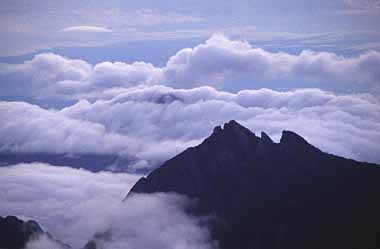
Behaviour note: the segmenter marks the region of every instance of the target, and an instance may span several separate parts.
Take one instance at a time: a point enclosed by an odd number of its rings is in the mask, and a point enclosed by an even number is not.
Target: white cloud
[[[345,13],[350,14],[380,14],[380,1],[378,0],[344,0],[344,1],[349,8],[349,10],[345,11]]]
[[[366,161],[380,162],[379,152],[376,142],[380,137],[380,110],[378,101],[370,95],[337,95],[317,89],[305,89],[293,91],[281,92],[266,89],[241,91],[235,94],[216,90],[208,87],[196,88],[189,90],[174,89],[160,86],[140,87],[127,89],[113,98],[92,103],[84,101],[70,107],[64,108],[60,113],[71,118],[80,119],[102,124],[110,131],[116,131],[122,134],[132,134],[154,148],[143,150],[139,154],[141,158],[164,158],[158,146],[154,146],[155,142],[175,141],[176,146],[170,154],[170,146],[165,147],[167,158],[190,145],[194,145],[210,134],[213,126],[223,123],[231,119],[235,119],[246,125],[255,132],[265,131],[278,139],[282,130],[287,129],[295,131],[306,137],[309,141],[327,152]]]
[[[85,121],[79,121],[68,118],[62,115],[58,115],[53,111],[45,110],[37,106],[28,104],[23,102],[0,102],[0,115],[8,121],[2,123],[0,130],[2,137],[2,141],[0,147],[2,151],[36,152],[69,153],[82,153],[91,152],[103,154],[104,153],[122,153],[127,149],[129,140],[128,138],[119,134],[111,133],[106,130],[104,126],[98,123],[93,123]]]
[[[339,95],[315,89],[308,89],[283,92],[265,89],[241,91],[235,94],[206,87],[200,87],[187,90],[161,86],[165,84],[177,87],[190,88],[202,82],[212,85],[234,84],[229,79],[244,75],[251,79],[253,87],[257,79],[306,79],[333,84],[349,82],[361,85],[379,85],[380,53],[371,52],[355,57],[348,58],[329,53],[305,51],[298,55],[282,53],[272,53],[253,47],[247,42],[230,40],[218,34],[199,46],[181,50],[170,59],[165,67],[159,68],[144,62],[127,63],[119,62],[104,62],[94,65],[81,60],[73,60],[53,54],[41,54],[22,64],[1,64],[0,75],[6,77],[2,87],[6,91],[10,85],[19,87],[20,92],[41,98],[48,97],[56,100],[61,98],[80,99],[77,103],[60,110],[48,110],[22,102],[0,102],[0,114],[4,121],[0,124],[1,150],[65,153],[110,153],[131,155],[139,159],[134,166],[143,167],[155,166],[189,146],[195,145],[208,135],[214,126],[235,118],[257,132],[263,130],[278,138],[282,129],[290,129],[300,133],[325,151],[360,160],[380,162],[379,152],[375,141],[379,140],[379,102],[371,95]]]
[[[111,232],[111,238],[95,240],[98,248],[103,249],[140,248],[155,249],[164,248],[175,249],[179,248],[188,249],[207,249],[216,248],[216,244],[210,240],[210,234],[206,227],[200,225],[204,218],[199,218],[191,217],[184,212],[183,208],[194,204],[188,198],[174,194],[167,194],[159,193],[157,194],[144,194],[134,195],[127,199],[122,205],[127,211],[122,210],[113,214],[109,226],[105,228]]]
[[[149,249],[164,248],[189,248],[208,249],[212,247],[209,237],[208,230],[200,225],[201,220],[188,216],[183,210],[187,205],[191,205],[191,201],[183,197],[171,194],[137,195],[130,198],[126,201],[120,202],[140,176],[128,174],[118,174],[102,172],[96,173],[63,167],[54,167],[43,164],[22,164],[0,168],[0,179],[2,183],[0,187],[0,215],[10,214],[37,220],[44,230],[49,232],[56,238],[70,245],[74,248],[80,248],[93,237],[94,233],[101,233],[107,230],[112,232],[113,236],[111,240],[107,241],[96,240],[100,247],[106,249],[129,248],[145,248]],[[29,242],[27,249],[43,249],[52,245],[52,241],[43,236],[40,240]]]
[[[253,86],[256,80],[286,80],[319,82],[328,84],[345,83],[379,84],[380,80],[380,76],[377,69],[380,63],[380,53],[376,52],[369,52],[356,57],[349,58],[326,52],[314,52],[306,50],[297,55],[292,55],[284,52],[272,53],[259,48],[253,48],[249,43],[237,40],[230,40],[221,35],[215,35],[205,42],[191,49],[189,48],[181,50],[169,60],[164,70],[168,83],[177,85],[180,84],[189,84],[193,83],[198,85],[223,83],[228,84],[225,80],[243,76],[247,77]]]
[[[239,88],[236,81],[243,78],[254,88],[257,82],[286,81],[288,83],[275,83],[281,87],[292,87],[294,82],[303,82],[306,87],[312,82],[332,87],[336,86],[354,84],[367,89],[380,84],[380,53],[374,51],[365,53],[355,57],[344,57],[332,53],[322,52],[304,51],[297,55],[282,52],[274,53],[258,48],[254,48],[247,42],[236,40],[230,40],[221,35],[214,35],[204,43],[191,48],[182,49],[170,58],[165,66],[160,68],[145,62],[137,62],[130,64],[119,62],[104,62],[94,65],[81,60],[73,60],[52,54],[41,54],[22,64],[0,64],[0,75],[6,79],[2,81],[4,91],[10,91],[17,86],[22,85],[30,89],[29,94],[43,98],[61,97],[66,98],[77,98],[84,93],[98,92],[110,87],[128,87],[143,84],[161,84],[184,88],[190,88],[195,86],[208,85],[220,88],[233,86]]]
[[[23,164],[6,167],[0,167],[0,178],[2,183],[0,187],[0,215],[15,215],[22,218],[29,219],[34,219],[42,226],[43,230],[49,232],[56,238],[79,249],[85,243],[97,232],[103,228],[109,215],[119,206],[121,201],[132,186],[139,179],[139,175],[120,173],[117,174],[104,172],[94,173],[79,169],[75,169],[64,167],[54,167],[44,164],[37,163],[33,164]]]
[[[66,247],[53,239],[44,234],[39,236],[36,238],[31,239],[33,240],[28,241],[25,247],[25,249],[70,249],[68,248],[64,248]]]
[[[266,89],[241,91],[235,94],[221,91],[208,87],[195,88],[189,90],[158,86],[140,86],[111,92],[103,98],[93,102],[83,100],[60,110],[50,110],[20,102],[1,102],[0,107],[0,114],[3,118],[0,126],[1,150],[26,151],[45,151],[65,153],[77,153],[81,152],[127,154],[137,158],[134,168],[156,166],[190,146],[194,146],[210,135],[213,127],[233,119],[237,120],[255,132],[264,131],[278,140],[283,129],[295,131],[326,152],[360,160],[380,163],[379,149],[377,143],[380,138],[380,103],[371,95],[338,95],[317,89],[304,89],[282,92]]]
[[[93,32],[97,33],[108,32],[112,32],[112,30],[103,27],[91,26],[72,26],[59,30],[62,32]]]

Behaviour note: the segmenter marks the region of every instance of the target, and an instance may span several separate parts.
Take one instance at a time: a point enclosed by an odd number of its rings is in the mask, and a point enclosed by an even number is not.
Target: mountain
[[[34,221],[29,221],[25,222],[21,220],[14,216],[8,216],[4,218],[0,217],[0,248],[13,249],[21,249],[25,246],[29,239],[36,238],[43,233],[43,232],[39,225]]]
[[[307,249],[318,248],[325,249],[349,249],[359,248],[363,249],[380,248],[380,169],[379,165],[350,160],[323,152],[309,143],[302,137],[291,131],[283,131],[280,142],[275,144],[265,132],[259,137],[235,121],[231,121],[222,126],[215,127],[213,133],[199,145],[188,149],[166,162],[160,167],[138,181],[129,192],[128,196],[138,193],[175,192],[197,199],[198,206],[190,211],[196,215],[212,215],[217,219],[209,225],[214,239],[218,241],[221,249]]]
[[[27,221],[24,221],[14,216],[8,216],[4,218],[0,217],[0,248],[7,249],[24,249],[28,241],[37,240],[42,236],[46,236],[46,239],[51,241],[56,245],[60,247],[56,249],[70,249],[69,246],[59,241],[54,239],[50,234],[44,232],[36,221],[31,220]]]

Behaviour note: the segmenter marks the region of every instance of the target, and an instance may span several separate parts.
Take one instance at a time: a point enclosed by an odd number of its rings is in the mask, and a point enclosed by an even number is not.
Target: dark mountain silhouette
[[[219,242],[222,249],[344,249],[356,248],[367,249],[380,248],[380,167],[374,164],[359,162],[328,154],[309,144],[305,139],[291,131],[283,131],[280,143],[274,143],[269,136],[264,133],[259,137],[233,120],[221,127],[216,127],[211,136],[198,146],[189,148],[166,162],[160,167],[138,181],[128,194],[162,192],[177,192],[198,200],[198,207],[191,211],[197,215],[212,214],[218,218],[210,226],[213,236]]]
[[[8,216],[4,218],[0,217],[0,248],[5,249],[24,249],[24,248],[28,241],[39,238],[39,236],[45,235],[51,240],[59,244],[63,248],[70,249],[70,247],[57,240],[53,239],[51,235],[43,231],[37,222],[32,220],[26,221],[21,220],[14,216]]]

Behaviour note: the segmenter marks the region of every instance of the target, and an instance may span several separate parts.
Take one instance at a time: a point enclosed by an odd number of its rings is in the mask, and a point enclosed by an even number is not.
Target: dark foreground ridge
[[[4,218],[0,217],[0,249],[25,249],[27,242],[38,238],[44,234],[48,239],[53,241],[57,244],[61,246],[60,248],[65,249],[70,249],[70,247],[53,238],[50,234],[44,232],[41,228],[37,222],[32,220],[26,221],[21,220],[14,216],[8,216]]]
[[[177,192],[198,200],[198,207],[191,211],[196,214],[213,214],[218,217],[217,222],[210,225],[213,236],[219,242],[222,249],[274,249],[278,248],[285,249],[351,249],[358,248],[365,249],[380,248],[380,167],[374,164],[364,163],[328,154],[311,145],[302,137],[291,131],[283,131],[280,143],[274,143],[269,136],[264,133],[259,137],[235,121],[230,121],[222,127],[216,127],[211,136],[198,146],[189,148],[165,163],[146,177],[140,179],[131,190],[129,195],[134,193]]]

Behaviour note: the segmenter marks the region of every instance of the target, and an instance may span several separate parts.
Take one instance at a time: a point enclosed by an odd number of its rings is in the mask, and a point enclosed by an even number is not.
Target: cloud
[[[0,132],[2,135],[2,141],[0,147],[2,151],[35,152],[70,153],[83,153],[90,152],[103,154],[106,153],[113,153],[117,152],[122,153],[128,146],[128,138],[121,135],[108,132],[103,125],[84,121],[79,121],[68,118],[62,115],[58,115],[53,111],[45,110],[37,106],[28,104],[23,102],[0,102],[0,115],[8,120],[1,125]]]
[[[230,40],[221,35],[214,35],[204,43],[192,48],[183,49],[171,58],[164,69],[168,82],[172,84],[182,84],[179,82],[186,82],[186,84],[194,83],[198,85],[221,83],[226,83],[226,79],[232,79],[237,77],[243,75],[254,84],[258,80],[286,80],[319,82],[328,84],[345,83],[378,84],[380,81],[380,76],[375,68],[379,66],[380,60],[380,53],[376,52],[369,52],[356,57],[348,58],[331,53],[323,52],[315,52],[306,50],[297,55],[292,55],[284,52],[272,53],[259,48],[254,48],[247,42],[236,40]]]
[[[275,82],[280,87],[292,87],[300,85],[307,87],[315,83],[330,87],[348,86],[353,84],[365,89],[380,85],[380,74],[378,69],[380,65],[380,53],[375,51],[364,53],[355,57],[346,57],[326,52],[315,52],[306,50],[297,55],[282,52],[274,53],[258,48],[252,47],[248,42],[237,40],[231,40],[221,35],[214,35],[204,43],[198,45],[193,48],[182,49],[170,58],[164,67],[156,67],[149,63],[143,62],[135,62],[130,64],[121,62],[104,62],[94,65],[81,60],[73,60],[54,54],[40,54],[22,64],[0,64],[0,74],[4,79],[2,83],[2,90],[9,92],[21,85],[31,90],[25,93],[24,88],[18,88],[23,94],[28,94],[40,98],[79,98],[85,93],[97,93],[111,87],[128,87],[143,84],[149,85],[160,84],[183,88],[189,88],[206,85],[213,86],[221,89],[231,87],[239,88],[239,81],[249,82],[250,88],[254,88],[258,82]]]
[[[54,167],[44,164],[37,163],[33,164],[23,164],[0,168],[0,178],[2,183],[0,187],[0,215],[15,215],[27,219],[34,219],[40,224],[44,231],[51,233],[54,237],[65,243],[69,243],[74,248],[79,248],[85,244],[97,231],[102,229],[108,219],[108,215],[112,214],[118,207],[128,191],[139,178],[139,175],[120,173],[109,173],[105,172],[93,173],[83,170],[64,167]]]
[[[112,98],[93,102],[83,101],[61,110],[60,113],[74,119],[80,119],[103,124],[107,130],[114,131],[124,134],[132,134],[149,144],[153,149],[144,150],[139,154],[141,158],[153,158],[162,153],[158,146],[154,146],[155,142],[175,141],[176,149],[184,150],[187,146],[196,144],[209,135],[213,127],[232,119],[238,120],[255,132],[266,131],[278,140],[282,130],[287,129],[295,131],[306,137],[309,141],[325,151],[360,160],[375,162],[380,162],[379,151],[376,142],[380,136],[380,110],[378,100],[370,95],[337,95],[317,89],[304,89],[282,92],[266,89],[241,91],[235,94],[216,90],[209,87],[194,88],[189,90],[159,86],[129,88]],[[169,145],[165,151],[170,151]],[[167,153],[167,158],[173,154]]]
[[[112,32],[112,30],[103,27],[91,26],[72,26],[59,30],[62,32],[96,32],[94,33]]]
[[[4,117],[0,125],[0,147],[2,151],[18,151],[68,153],[110,153],[135,156],[136,161],[132,168],[136,169],[140,167],[148,168],[156,166],[190,146],[198,144],[211,133],[213,127],[233,119],[237,120],[255,132],[264,131],[279,141],[282,130],[292,130],[302,135],[313,144],[327,152],[359,160],[380,163],[379,149],[376,142],[380,139],[380,105],[377,99],[371,95],[338,95],[317,89],[302,89],[291,91],[276,91],[268,89],[246,90],[235,93],[220,91],[210,87],[202,87],[191,89],[178,89],[162,86],[139,86],[125,89],[114,90],[95,101],[83,100],[59,110],[49,110],[22,102],[1,102],[0,107],[0,116]]]
[[[111,240],[96,240],[97,245],[105,249],[130,248],[145,248],[149,249],[162,248],[189,248],[208,249],[214,245],[209,240],[209,231],[200,224],[203,220],[188,216],[182,208],[192,205],[191,201],[183,197],[173,194],[136,195],[126,201],[121,202],[128,191],[140,176],[129,174],[119,174],[102,172],[96,173],[63,167],[54,167],[43,164],[22,164],[0,168],[0,179],[2,183],[0,187],[0,215],[10,214],[37,220],[44,230],[49,232],[56,238],[70,245],[74,248],[81,248],[97,233],[108,231],[112,232]],[[31,241],[28,245],[28,249],[40,249],[49,248],[53,242],[44,237],[36,241]]]
[[[344,1],[348,8],[349,6],[349,10],[345,11],[345,13],[350,14],[373,14],[377,15],[380,14],[380,1],[378,0],[344,0]]]
[[[89,4],[70,0],[63,3],[59,1],[50,1],[49,3],[31,2],[23,0],[14,1],[2,0],[0,4],[1,13],[0,20],[0,31],[2,39],[2,45],[0,49],[0,55],[5,56],[21,55],[25,53],[35,53],[36,51],[61,47],[100,47],[121,42],[129,42],[137,40],[144,41],[157,37],[157,27],[166,30],[194,24],[205,21],[202,16],[195,16],[169,9],[164,11],[159,8],[136,8],[134,3],[124,2],[119,4],[102,2],[96,0]],[[159,39],[168,39],[163,30]],[[88,26],[78,26],[86,23]],[[58,32],[66,29],[68,32]],[[180,33],[175,37],[180,38]]]
[[[185,207],[196,204],[186,198],[173,193],[169,194],[157,193],[159,194],[142,194],[134,195],[128,199],[122,204],[127,211],[116,212],[112,216],[110,224],[105,230],[111,233],[111,238],[99,238],[95,240],[96,245],[101,249],[136,248],[158,249],[161,248],[207,249],[216,248],[216,243],[210,240],[210,234],[207,228],[200,224],[205,222],[204,218],[197,218],[189,216],[183,211]]]
[[[379,104],[373,95],[335,94],[316,89],[304,89],[289,91],[278,91],[266,89],[244,90],[234,94],[209,87],[196,87],[202,83],[219,87],[234,83],[234,77],[249,77],[253,88],[257,80],[301,79],[338,85],[347,82],[363,86],[379,85],[380,52],[369,52],[356,57],[342,57],[332,53],[305,51],[297,55],[282,53],[272,53],[252,46],[247,42],[229,39],[217,34],[201,45],[181,50],[172,56],[164,67],[160,68],[145,62],[126,63],[120,62],[104,62],[92,65],[82,60],[74,60],[53,54],[41,54],[22,64],[0,64],[0,74],[5,78],[0,87],[4,92],[17,89],[22,96],[38,98],[79,100],[75,104],[67,105],[61,110],[50,110],[23,102],[0,102],[0,114],[4,121],[0,125],[1,151],[72,153],[105,153],[129,155],[138,159],[132,167],[149,167],[156,166],[188,147],[201,142],[215,126],[234,118],[257,132],[263,130],[278,138],[283,128],[298,132],[325,151],[363,161],[380,162],[376,141],[379,136]]]
[[[68,248],[64,248],[66,247],[48,236],[44,234],[39,236],[37,237],[39,238],[33,238],[32,240],[28,241],[25,247],[25,249],[70,249]]]

